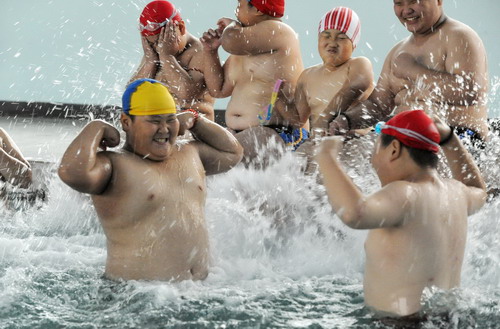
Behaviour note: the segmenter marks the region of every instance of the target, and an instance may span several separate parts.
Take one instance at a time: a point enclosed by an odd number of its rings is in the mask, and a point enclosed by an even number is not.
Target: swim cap
[[[173,5],[169,1],[163,0],[154,0],[145,6],[140,16],[139,21],[140,21],[139,28],[143,36],[150,36],[158,34],[161,32],[161,27],[165,26],[169,21],[181,21],[182,19],[180,15]]]
[[[130,115],[154,115],[171,114],[176,113],[176,106],[173,98],[165,85],[156,80],[150,79],[140,79],[129,84],[123,95],[122,99],[123,113]]]
[[[439,151],[440,134],[433,120],[422,110],[407,110],[396,115],[386,123],[381,123],[377,124],[377,130],[384,134],[393,136],[406,146],[429,151],[436,153]]]
[[[345,7],[336,7],[324,15],[320,22],[319,27],[319,33],[329,29],[335,29],[340,31],[348,36],[352,42],[354,49],[359,41],[361,32],[361,25],[360,20],[358,16],[352,9]]]
[[[285,0],[248,0],[249,2],[261,12],[267,15],[274,17],[282,17],[284,14]]]

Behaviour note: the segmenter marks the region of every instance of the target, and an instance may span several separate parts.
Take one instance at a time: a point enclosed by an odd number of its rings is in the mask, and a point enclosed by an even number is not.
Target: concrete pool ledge
[[[121,107],[112,105],[75,104],[67,103],[45,102],[6,101],[0,101],[0,117],[7,118],[25,117],[38,118],[47,118],[60,119],[79,120],[100,119],[110,121],[117,119],[121,111]],[[224,114],[225,110],[215,110],[215,119],[218,124],[225,125]]]

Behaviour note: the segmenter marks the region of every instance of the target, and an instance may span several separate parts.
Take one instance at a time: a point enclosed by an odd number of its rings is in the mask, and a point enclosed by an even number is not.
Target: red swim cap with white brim
[[[433,120],[422,110],[409,110],[398,114],[381,126],[381,132],[384,134],[393,136],[406,146],[429,151],[436,153],[439,151],[440,134]]]
[[[182,19],[180,15],[173,5],[169,1],[165,0],[154,0],[145,6],[140,16],[139,21],[139,28],[143,36],[150,36],[158,34],[161,32],[161,28],[171,21],[181,21]]]
[[[249,2],[261,12],[267,15],[274,17],[282,17],[284,14],[285,0],[249,0]]]

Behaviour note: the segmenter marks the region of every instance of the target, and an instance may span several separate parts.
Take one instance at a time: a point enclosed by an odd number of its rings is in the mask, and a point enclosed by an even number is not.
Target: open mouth
[[[404,21],[411,24],[412,23],[418,20],[420,18],[418,17],[412,17],[408,18],[404,18]]]
[[[168,142],[168,138],[154,138],[153,141],[159,144],[166,144]]]

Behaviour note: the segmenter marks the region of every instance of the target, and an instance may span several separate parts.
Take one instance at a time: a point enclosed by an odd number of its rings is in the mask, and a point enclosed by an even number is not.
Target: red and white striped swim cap
[[[319,33],[329,29],[335,29],[340,31],[348,36],[352,42],[354,48],[355,48],[360,39],[361,31],[361,25],[360,20],[358,16],[352,9],[345,7],[336,7],[324,15],[320,22],[319,27]]]

